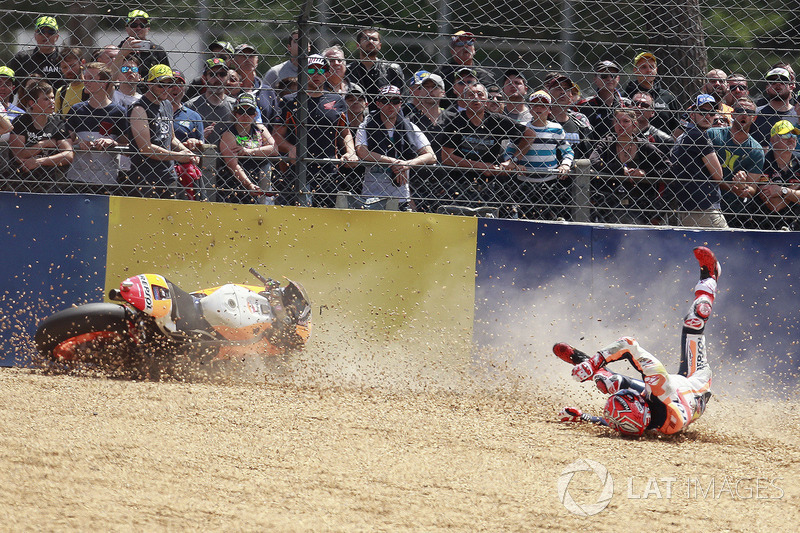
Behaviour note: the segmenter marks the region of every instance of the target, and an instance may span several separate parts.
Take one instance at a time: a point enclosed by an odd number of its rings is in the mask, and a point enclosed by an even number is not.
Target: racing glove
[[[581,422],[583,414],[579,409],[570,407],[564,407],[560,413],[560,417],[561,422]]]
[[[577,381],[582,382],[592,378],[596,372],[606,364],[606,361],[600,352],[581,363],[573,366],[572,373],[573,378]]]

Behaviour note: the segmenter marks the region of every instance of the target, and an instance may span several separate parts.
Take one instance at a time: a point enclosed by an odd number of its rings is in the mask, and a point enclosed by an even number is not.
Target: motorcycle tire
[[[34,337],[35,344],[42,357],[53,362],[66,364],[87,363],[99,366],[108,365],[118,367],[126,365],[132,343],[130,332],[130,319],[128,311],[120,305],[108,303],[91,303],[60,311],[42,321],[38,327]]]

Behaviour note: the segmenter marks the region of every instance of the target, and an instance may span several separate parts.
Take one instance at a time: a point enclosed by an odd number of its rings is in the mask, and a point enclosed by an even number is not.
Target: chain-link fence
[[[197,200],[410,210],[549,220],[781,229],[798,229],[799,182],[794,71],[797,3],[670,1],[607,2],[603,1],[484,2],[460,1],[355,2],[348,0],[228,4],[204,0],[166,5],[107,2],[17,2],[0,12],[0,101],[11,124],[3,121],[2,190],[172,196]]]

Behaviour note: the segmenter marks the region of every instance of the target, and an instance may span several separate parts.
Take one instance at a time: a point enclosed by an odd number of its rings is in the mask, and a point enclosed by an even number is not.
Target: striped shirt
[[[520,157],[519,163],[529,169],[532,173],[517,175],[520,180],[536,182],[548,181],[556,178],[556,174],[547,170],[556,168],[561,165],[567,165],[571,167],[574,158],[574,154],[562,127],[556,122],[548,121],[546,127],[535,127],[530,124],[526,126],[535,132],[536,136],[527,153]],[[507,149],[508,155],[513,154],[516,150],[515,146],[510,145]]]

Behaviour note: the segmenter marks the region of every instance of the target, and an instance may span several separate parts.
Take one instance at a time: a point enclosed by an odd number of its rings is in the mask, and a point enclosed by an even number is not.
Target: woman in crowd
[[[666,157],[656,146],[637,134],[636,115],[632,109],[616,109],[613,125],[613,131],[596,145],[590,156],[591,165],[599,174],[592,182],[593,221],[598,222],[633,224],[658,224],[665,205],[660,195],[659,186],[660,178],[666,169]]]
[[[74,155],[72,144],[67,133],[63,119],[55,113],[55,100],[52,86],[44,80],[37,80],[27,85],[20,102],[26,113],[18,117],[14,122],[9,141],[11,152],[17,163],[15,175],[9,179],[16,190],[41,193],[60,192],[58,187],[64,183],[64,170],[72,163]]]
[[[268,192],[271,169],[269,164],[264,158],[278,155],[274,139],[263,125],[255,122],[257,111],[256,99],[252,94],[244,92],[239,95],[233,112],[234,122],[222,131],[220,144],[221,164],[218,170],[217,181],[218,200],[233,203],[256,203],[258,198]]]

